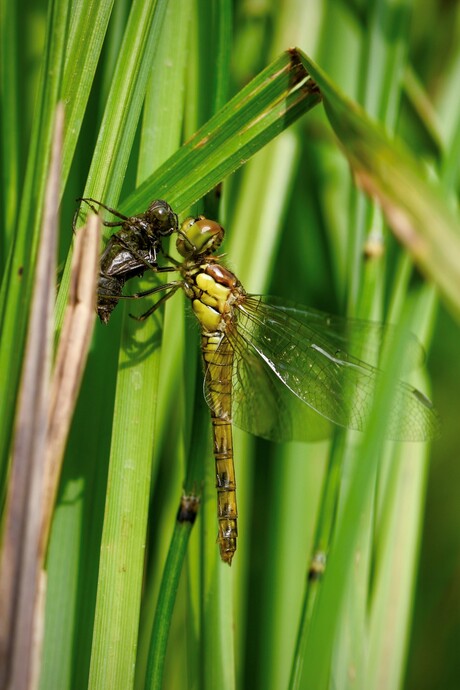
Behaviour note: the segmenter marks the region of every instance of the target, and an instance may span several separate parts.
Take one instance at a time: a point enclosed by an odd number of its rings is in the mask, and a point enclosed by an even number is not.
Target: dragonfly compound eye
[[[177,216],[167,202],[160,200],[155,200],[149,207],[145,215],[147,220],[152,227],[152,233],[164,236],[168,236],[172,234],[172,232],[177,232],[178,228],[178,221]]]
[[[176,244],[178,252],[183,256],[186,257],[193,253],[202,254],[215,252],[222,242],[224,237],[224,229],[215,221],[210,220],[201,215],[195,218],[189,218],[184,221],[181,226]]]

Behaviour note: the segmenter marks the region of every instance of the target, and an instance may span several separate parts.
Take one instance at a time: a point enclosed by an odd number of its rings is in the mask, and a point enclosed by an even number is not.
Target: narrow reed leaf
[[[162,585],[160,590],[151,641],[145,686],[145,690],[160,690],[164,687],[163,682],[163,672],[169,631],[181,573],[190,535],[199,507],[199,498],[192,496],[184,496],[179,514],[176,520],[167,559],[163,571]]]
[[[122,207],[127,214],[146,206],[152,198],[165,198],[180,213],[242,165],[256,152],[303,114],[316,105],[320,99],[318,91],[299,62],[297,52],[293,50],[283,54],[257,76],[214,116],[185,144],[150,177],[144,182],[123,202]]]
[[[161,339],[161,320],[150,318],[140,329],[138,323],[129,318],[126,307],[120,354],[113,422],[109,476],[113,500],[107,496],[102,539],[103,548],[100,565],[89,686],[108,685],[125,688],[133,685],[138,638],[147,523],[154,439],[160,354],[158,347],[149,357],[132,358],[130,353],[135,342],[140,352],[150,342]],[[166,7],[163,3],[156,8],[160,18],[155,19],[153,29],[147,21],[144,32],[148,38],[148,45],[138,52],[144,61],[149,57],[151,76],[148,89],[155,92],[158,99],[166,98],[172,83],[166,80],[160,67],[167,63],[174,67],[169,74],[176,82],[180,93],[184,76],[184,54],[180,51],[177,57],[171,53],[174,43],[166,40],[171,27],[162,35],[159,30]],[[139,182],[174,150],[179,143],[180,127],[176,126],[172,135],[157,140],[154,153],[150,149],[152,131],[164,131],[168,117],[180,123],[183,101],[179,96],[174,101],[175,110],[166,112],[159,108],[153,108],[150,95],[142,124],[141,149],[138,171]],[[147,86],[147,63],[143,63],[139,71],[136,100]],[[133,122],[119,120],[118,126],[125,128],[127,140],[134,133]],[[116,649],[117,665],[107,665],[107,659]],[[129,50],[128,39],[133,28],[128,24],[124,47]],[[109,149],[119,143],[110,138],[106,143]],[[168,15],[167,21],[175,23],[175,13]],[[134,115],[141,100],[133,105]],[[155,78],[157,74],[163,75],[158,84]],[[110,544],[112,549],[104,550],[104,544]],[[134,69],[130,79],[137,80]]]
[[[96,70],[113,5],[113,0],[103,0],[99,2],[75,2],[72,7],[73,11],[70,24],[62,86],[62,98],[66,104],[66,130],[64,146],[63,167],[63,185],[66,182],[79,136],[91,88],[93,84]]]
[[[19,71],[17,45],[17,33],[19,9],[17,5],[6,0],[2,0],[0,7],[1,20],[0,25],[0,92],[6,96],[2,98],[1,137],[2,163],[2,188],[1,192],[2,220],[4,231],[0,237],[0,266],[2,273],[5,269],[7,253],[13,238],[13,230],[18,208],[20,153],[19,146],[20,137],[19,126],[19,102],[18,75]]]

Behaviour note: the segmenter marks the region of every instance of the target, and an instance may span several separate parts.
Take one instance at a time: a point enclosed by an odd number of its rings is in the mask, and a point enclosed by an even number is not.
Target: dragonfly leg
[[[129,316],[134,319],[138,321],[144,321],[152,314],[165,302],[172,297],[182,284],[182,281],[177,281],[177,284],[173,284],[175,283],[165,285],[164,288],[171,287],[168,293],[167,293],[162,297],[148,310],[140,316],[136,316],[130,313]],[[155,288],[151,291],[147,291],[147,295],[157,291]],[[143,293],[139,293],[140,296]]]
[[[80,208],[81,202],[85,202],[91,209],[94,213],[98,214],[98,210],[93,205],[93,203],[98,204],[99,206],[104,208],[114,215],[115,215],[123,220],[116,222],[111,222],[103,221],[103,225],[107,227],[117,227],[122,226],[124,221],[128,218],[114,209],[94,199],[90,198],[77,198],[76,202],[80,202],[79,206],[76,210],[73,218],[72,227],[74,235],[76,231],[76,224],[78,219]]]
[[[175,266],[167,266],[163,267],[156,267],[155,270],[156,274],[157,273],[178,272],[178,268]],[[181,265],[179,264],[181,263],[177,262],[177,266]]]
[[[123,220],[123,221],[128,220],[128,216],[121,213],[115,209],[99,201],[89,197],[87,198],[77,198],[77,201],[84,202],[97,214],[97,210],[91,204],[97,204],[101,207],[108,211],[113,215]],[[117,223],[120,225],[122,223]]]
[[[119,300],[124,300],[139,299],[146,296],[162,291],[174,288],[177,289],[182,283],[182,281],[175,281],[161,285],[157,286],[153,288],[130,295],[119,295],[110,293],[102,290],[98,291],[98,295],[104,298],[111,298]]]

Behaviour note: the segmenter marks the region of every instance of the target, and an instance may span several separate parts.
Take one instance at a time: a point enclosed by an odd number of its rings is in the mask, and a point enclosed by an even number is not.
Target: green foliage
[[[434,333],[434,390],[443,418],[443,440],[433,447],[440,461],[456,459],[455,381],[460,374],[455,348],[456,328],[442,310],[441,338],[435,328],[436,285],[452,314],[459,317],[459,223],[453,202],[458,197],[460,145],[458,10],[452,5],[441,47],[431,28],[444,16],[436,3],[273,2],[156,0],[125,3],[50,0],[47,11],[29,2],[21,16],[9,0],[2,0],[1,27],[2,156],[1,237],[2,287],[1,408],[2,474],[5,478],[30,300],[55,103],[65,100],[66,130],[63,155],[61,256],[71,255],[74,197],[92,196],[127,213],[143,210],[153,198],[165,198],[183,218],[191,212],[217,213],[226,230],[225,260],[249,292],[267,292],[333,312],[397,323],[399,331],[385,354],[386,375],[364,435],[338,430],[330,442],[277,446],[235,431],[240,542],[231,570],[219,561],[209,414],[203,400],[198,331],[178,295],[142,325],[127,316],[147,310],[150,299],[118,306],[107,328],[98,323],[68,446],[47,561],[48,585],[40,688],[283,688],[417,688],[456,685],[455,658],[443,658],[444,677],[425,661],[433,631],[424,634],[455,568],[454,560],[438,558],[436,585],[431,591],[422,570],[418,595],[416,581],[426,496],[430,445],[385,442],[385,423],[392,406],[394,381],[400,377],[429,392],[426,370],[412,372],[405,356],[412,330],[428,348]],[[194,528],[175,522],[182,491],[201,497]],[[35,35],[34,70],[21,80],[20,35]],[[68,259],[61,270],[56,322],[58,334],[69,282]],[[429,524],[443,533],[432,498]],[[381,206],[356,189],[345,155],[359,183]],[[307,578],[313,556],[324,576]],[[306,74],[314,77],[324,97],[324,109]],[[220,205],[212,191],[221,180],[224,188]],[[152,286],[148,273],[131,291]],[[413,259],[432,282],[420,279]],[[449,380],[439,372],[451,365]],[[454,611],[447,629],[456,629]],[[419,623],[411,639],[412,617]],[[285,52],[296,44],[303,53]]]

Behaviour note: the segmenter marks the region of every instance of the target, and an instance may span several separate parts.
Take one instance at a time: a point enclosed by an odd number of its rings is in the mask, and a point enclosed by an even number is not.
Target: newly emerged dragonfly
[[[143,213],[128,217],[116,210],[92,198],[81,198],[76,201],[85,202],[96,214],[98,212],[93,203],[105,209],[121,220],[102,223],[108,227],[120,227],[120,230],[110,237],[100,259],[100,269],[98,291],[97,312],[102,322],[107,323],[122,294],[124,284],[132,278],[142,276],[146,270],[152,269],[161,272],[163,268],[158,268],[157,257],[162,250],[162,240],[179,230],[177,216],[166,201],[155,199]],[[75,230],[78,209],[73,224]]]
[[[372,405],[374,392],[382,372],[355,356],[367,340],[374,355],[392,333],[391,328],[369,322],[344,319],[294,305],[287,305],[275,298],[248,294],[235,275],[226,268],[214,253],[223,240],[224,230],[218,223],[201,216],[184,221],[176,246],[184,260],[177,268],[182,278],[157,287],[141,295],[167,290],[162,302],[181,288],[190,300],[201,329],[201,346],[204,364],[204,394],[211,411],[218,498],[218,541],[222,560],[230,565],[236,549],[237,535],[236,485],[233,458],[232,424],[264,438],[277,441],[294,440],[317,440],[329,435],[331,422],[346,428],[363,430]],[[424,441],[437,433],[438,418],[431,402],[419,391],[407,383],[399,382],[395,390],[394,402],[387,430],[387,437],[395,440]],[[158,303],[137,319],[143,320],[157,308]],[[415,358],[422,353],[421,346],[414,340]]]

